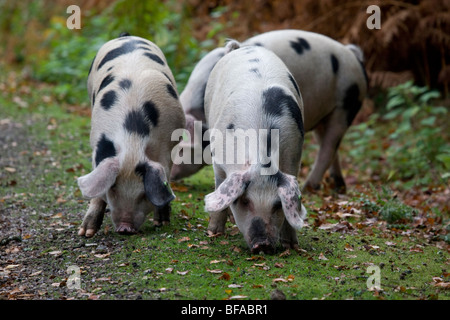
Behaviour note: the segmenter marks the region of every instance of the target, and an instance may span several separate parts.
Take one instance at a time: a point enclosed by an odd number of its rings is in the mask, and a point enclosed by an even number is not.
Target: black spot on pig
[[[260,60],[257,58],[252,58],[254,59],[249,59],[248,62],[254,63],[258,63]]]
[[[288,73],[288,77],[291,82],[295,88],[296,92],[297,92],[298,96],[301,96],[300,91],[298,87],[297,83],[293,77],[290,73]]]
[[[173,98],[178,99],[178,96],[176,91],[172,85],[168,83],[166,87],[168,92]]]
[[[254,43],[255,46],[258,46],[263,47],[263,44],[259,42]]]
[[[301,55],[306,50],[310,50],[310,46],[308,42],[304,39],[299,37],[298,39],[297,37],[297,41],[290,41],[290,44],[293,49],[299,54]]]
[[[277,187],[284,186],[287,184],[287,181],[283,175],[280,171],[277,171],[277,173],[267,176],[269,180],[269,182],[275,184]]]
[[[164,76],[168,79],[171,84],[174,85],[174,84],[171,79],[166,73],[162,72]]]
[[[128,41],[124,43],[121,46],[111,50],[105,55],[97,67],[98,71],[103,65],[112,60],[113,60],[122,55],[127,54],[135,50],[136,48],[136,44],[132,41]]]
[[[95,60],[96,56],[95,56],[91,63],[88,73],[88,76],[90,74]]]
[[[99,89],[98,88],[97,94],[104,88],[110,84],[110,83],[114,81],[115,77],[110,74],[106,76],[101,83]]]
[[[116,150],[112,141],[107,138],[105,134],[102,134],[100,139],[97,143],[95,155],[95,162],[96,166],[98,166],[100,162],[106,158],[112,157],[116,156]]]
[[[117,100],[117,95],[115,91],[111,90],[111,91],[106,92],[103,96],[100,102],[103,109],[105,110],[109,110],[114,104]]]
[[[347,125],[350,126],[356,115],[360,109],[361,107],[361,102],[359,99],[359,95],[360,93],[358,85],[356,83],[352,85],[346,90],[345,95],[343,101],[343,107],[345,111],[346,109],[347,115]]]
[[[259,78],[260,78],[262,77],[260,72],[258,68],[253,68],[248,70],[250,71],[250,72],[254,74]]]
[[[143,110],[145,115],[145,119],[153,124],[154,127],[157,126],[159,119],[159,112],[154,103],[150,101],[148,101],[144,103],[142,107]]]
[[[263,98],[264,102],[263,107],[264,112],[268,114],[269,116],[278,117],[282,115],[282,109],[279,107],[280,101],[279,102],[280,97],[285,95],[281,88],[273,87],[268,89],[263,92]]]
[[[227,125],[226,129],[233,130],[235,127],[236,126],[232,123],[231,123]]]
[[[107,72],[111,71],[113,68],[113,66],[110,66],[107,70]]]
[[[335,55],[333,54],[331,54],[330,59],[331,59],[332,69],[334,74],[337,74],[339,67],[339,62]]]
[[[124,127],[128,132],[137,134],[144,137],[149,135],[150,133],[150,129],[147,121],[145,121],[144,115],[138,110],[133,110],[128,113],[126,117],[123,125]]]
[[[140,45],[138,44],[146,46],[150,46],[150,43],[146,42],[147,41],[136,39],[138,40],[133,40],[135,44],[136,45]]]
[[[153,61],[158,63],[159,64],[164,66],[165,64],[163,60],[157,55],[149,52],[145,52],[144,55],[145,56],[149,58]]]
[[[96,105],[95,104],[95,92],[93,92],[92,101],[92,106]]]
[[[279,117],[283,115],[283,110],[287,110],[297,125],[300,132],[303,137],[304,135],[304,129],[301,111],[297,103],[292,96],[286,94],[281,88],[277,87],[271,87],[263,92],[264,103],[263,104],[263,109],[265,113],[272,117]]]
[[[119,84],[120,88],[124,90],[128,90],[131,86],[132,83],[131,80],[127,79],[124,79],[119,82]]]

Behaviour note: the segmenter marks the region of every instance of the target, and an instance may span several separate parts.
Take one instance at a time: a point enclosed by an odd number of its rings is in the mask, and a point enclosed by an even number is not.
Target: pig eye
[[[249,199],[245,197],[241,197],[240,201],[243,206],[248,206],[249,204]]]
[[[280,200],[277,201],[273,203],[272,211],[274,212],[282,208],[282,204]]]

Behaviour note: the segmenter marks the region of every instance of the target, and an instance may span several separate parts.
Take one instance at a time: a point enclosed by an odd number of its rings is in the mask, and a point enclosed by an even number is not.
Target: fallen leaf
[[[434,283],[434,286],[437,287],[446,289],[450,289],[450,282],[437,282],[439,283]]]
[[[284,264],[282,263],[277,263],[279,262],[275,263],[275,265],[274,266],[278,268],[284,268]]]
[[[388,241],[386,241],[385,244],[389,246],[395,246],[396,244],[396,243]]]
[[[353,247],[348,243],[346,243],[344,249],[346,251],[354,251]]]
[[[230,276],[227,272],[225,272],[217,279],[222,280],[226,280],[226,281],[230,280],[231,277]]]
[[[58,256],[62,255],[62,251],[57,250],[55,251],[48,252],[48,254],[56,256]]]
[[[173,272],[173,268],[169,268],[171,267],[165,269],[166,274],[167,273],[172,273]]]
[[[5,171],[12,173],[15,173],[16,171],[16,169],[11,167],[5,167],[5,169],[4,167]]]
[[[285,282],[285,283],[289,281],[283,278],[277,278],[272,280],[274,283],[279,282]]]
[[[227,261],[223,259],[221,260],[214,260],[210,261],[210,264],[214,264],[222,262],[223,262]]]
[[[282,257],[289,256],[291,253],[289,249],[286,250],[279,255],[280,259]]]
[[[324,260],[325,261],[329,259],[325,257],[323,253],[320,253],[318,259],[320,260]]]
[[[240,295],[235,295],[237,296],[233,296],[228,299],[234,300],[237,299],[246,299],[247,297],[248,296]]]
[[[215,274],[219,274],[223,272],[222,270],[216,269],[212,269],[214,270],[207,269],[208,272]]]
[[[189,270],[185,271],[177,271],[177,274],[182,275],[186,275],[189,271]]]
[[[183,242],[188,241],[191,239],[188,237],[184,237],[179,239],[178,238],[178,242]]]
[[[235,284],[231,284],[227,286],[230,288],[242,288],[243,286],[244,285]]]

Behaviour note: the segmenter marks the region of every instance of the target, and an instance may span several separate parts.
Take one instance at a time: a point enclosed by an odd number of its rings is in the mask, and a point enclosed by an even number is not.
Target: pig
[[[215,191],[205,196],[205,210],[211,214],[207,232],[214,234],[223,233],[229,210],[251,251],[255,253],[262,252],[270,254],[275,252],[279,241],[286,248],[298,248],[297,230],[301,228],[307,212],[301,202],[301,193],[297,180],[300,164],[304,134],[302,97],[294,78],[281,60],[272,52],[264,48],[256,46],[239,47],[235,41],[230,41],[227,45],[224,57],[219,60],[210,74],[205,93],[205,115],[209,129],[213,167],[215,178]],[[229,140],[218,139],[217,132],[224,134],[242,130],[257,132],[265,132],[266,143],[258,143],[259,151],[255,152],[250,147],[251,142],[230,145]],[[219,159],[219,154],[230,152],[235,155],[245,155],[242,162]],[[269,162],[262,163],[261,154],[270,154]],[[270,139],[273,130],[278,133],[278,139]],[[262,170],[272,168],[270,175]]]
[[[344,45],[328,37],[316,33],[298,30],[277,30],[258,35],[243,42],[241,46],[252,45],[261,46],[274,52],[285,64],[291,72],[301,91],[304,104],[304,119],[305,131],[314,131],[316,139],[320,145],[319,153],[303,187],[306,191],[315,191],[320,189],[325,170],[329,169],[335,190],[340,193],[346,193],[346,184],[340,168],[338,149],[344,135],[361,107],[362,102],[367,90],[367,77],[363,64],[363,53],[356,45]],[[186,114],[191,115],[190,121],[204,121],[204,113],[203,92],[208,80],[207,74],[223,56],[225,52],[225,48],[217,48],[201,59],[194,69],[185,88],[179,97]],[[186,177],[200,170],[206,163],[174,165],[171,178],[175,180]],[[189,147],[193,148],[202,147],[192,141]]]
[[[174,78],[162,51],[152,41],[125,34],[106,43],[100,48],[93,61],[89,72],[87,84],[92,111],[90,139],[93,171],[78,178],[78,184],[83,196],[91,200],[78,233],[81,236],[92,237],[101,226],[107,205],[117,233],[124,234],[134,234],[139,230],[149,212],[154,211],[154,225],[166,224],[170,221],[171,202],[175,197],[168,182],[172,164],[171,151],[178,142],[170,140],[172,131],[185,126],[185,117],[179,100]]]

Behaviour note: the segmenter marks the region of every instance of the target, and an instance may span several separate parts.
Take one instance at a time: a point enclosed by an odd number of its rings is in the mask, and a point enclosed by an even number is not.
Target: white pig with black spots
[[[282,61],[272,51],[256,46],[248,46],[232,50],[219,60],[212,71],[205,90],[205,114],[210,133],[212,158],[215,177],[215,191],[205,196],[205,210],[210,213],[209,233],[224,233],[226,219],[230,209],[240,231],[252,252],[275,253],[279,241],[285,248],[295,248],[299,245],[296,230],[302,227],[307,213],[301,202],[301,194],[296,178],[299,171],[304,136],[303,117],[303,105],[300,92],[290,73]],[[258,145],[259,149],[255,153],[248,142],[230,146],[228,139],[218,139],[218,132],[222,136],[238,131],[267,133]],[[230,150],[233,155],[245,155],[243,162],[219,160],[219,155],[226,155]],[[227,44],[226,51],[239,46],[234,40]],[[269,155],[270,163],[262,162],[261,154]],[[279,139],[271,139],[271,130],[276,130]],[[263,172],[269,167],[273,169],[271,175]]]
[[[102,223],[106,207],[109,207],[116,232],[124,234],[132,234],[137,232],[150,211],[154,211],[154,224],[169,223],[170,202],[175,198],[168,181],[172,165],[171,151],[178,142],[170,140],[172,131],[185,126],[185,117],[179,101],[174,78],[168,66],[162,51],[151,41],[137,37],[124,35],[106,43],[101,47],[93,61],[88,76],[88,92],[92,107],[90,143],[93,151],[92,158],[93,171],[86,175],[78,178],[78,183],[83,196],[91,199],[89,207],[79,230],[81,236],[92,237],[99,229]]]
[[[252,45],[261,46],[274,52],[285,64],[291,72],[301,91],[304,104],[304,125],[305,131],[313,131],[320,145],[320,149],[312,170],[305,183],[304,188],[313,191],[319,189],[325,172],[328,168],[336,190],[343,193],[347,190],[341,170],[338,152],[339,145],[346,131],[352,122],[359,110],[367,90],[367,79],[363,64],[363,56],[361,50],[355,45],[344,45],[328,37],[316,33],[298,30],[279,30],[260,34],[243,42],[241,46]],[[205,56],[195,67],[184,90],[179,97],[184,110],[189,117],[188,124],[195,121],[204,121],[204,93],[209,74],[214,66],[225,55],[225,48],[217,48]],[[187,164],[173,165],[171,179],[179,179],[190,175],[201,169],[206,163],[193,163]],[[203,148],[193,140],[188,143],[183,143],[185,147],[196,148]],[[187,130],[192,131],[193,125],[188,125]]]

